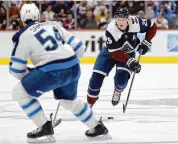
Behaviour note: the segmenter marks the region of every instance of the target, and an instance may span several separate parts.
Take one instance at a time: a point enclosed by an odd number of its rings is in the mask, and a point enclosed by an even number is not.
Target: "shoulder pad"
[[[115,40],[116,41],[118,41],[122,35],[124,33],[122,32],[118,29],[116,25],[115,20],[112,20],[108,25],[106,30],[109,32],[110,32],[110,33],[113,37]]]
[[[17,32],[13,35],[12,40],[13,42],[17,42],[19,40],[20,34],[21,33]]]
[[[19,32],[15,33],[13,37],[12,38],[13,43],[14,42],[18,41],[21,35],[31,26],[35,24],[35,22],[34,22],[30,24],[29,24],[21,29]]]
[[[137,16],[129,16],[128,20],[129,28],[129,32],[139,32],[140,30],[139,20]]]

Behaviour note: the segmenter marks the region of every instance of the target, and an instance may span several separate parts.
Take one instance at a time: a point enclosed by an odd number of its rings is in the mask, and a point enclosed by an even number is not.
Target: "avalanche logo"
[[[169,34],[168,37],[168,51],[173,52],[178,52],[178,35],[176,34]]]
[[[123,44],[122,49],[123,52],[124,50],[124,53],[130,53],[134,51],[134,49],[128,41],[127,41]]]

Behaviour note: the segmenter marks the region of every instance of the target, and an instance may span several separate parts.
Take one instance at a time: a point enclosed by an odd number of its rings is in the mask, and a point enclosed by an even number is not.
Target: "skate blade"
[[[28,138],[27,142],[30,143],[52,143],[56,142],[55,137],[52,135],[48,135],[50,136],[45,136],[38,138],[33,138],[35,139],[31,138]]]
[[[94,137],[87,136],[87,138],[97,140],[103,140],[108,139],[112,139],[112,138],[108,132],[107,134],[103,135],[101,135]]]

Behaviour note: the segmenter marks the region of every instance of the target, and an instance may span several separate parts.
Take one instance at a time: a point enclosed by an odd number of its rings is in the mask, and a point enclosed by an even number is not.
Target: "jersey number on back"
[[[58,43],[56,42],[62,40],[57,28],[53,27],[53,30],[55,37],[51,35],[45,36],[47,37],[41,36],[44,35],[46,32],[47,34],[47,31],[43,29],[42,29],[37,33],[34,35],[37,39],[44,47],[46,51],[52,51],[58,48]],[[47,44],[47,42],[49,42],[52,44]]]

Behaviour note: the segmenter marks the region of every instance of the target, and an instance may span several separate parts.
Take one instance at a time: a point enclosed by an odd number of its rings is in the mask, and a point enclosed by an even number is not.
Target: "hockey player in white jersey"
[[[39,11],[35,4],[31,3],[32,4],[24,4],[22,7],[20,12],[21,20],[24,26],[21,30],[14,35],[12,39],[14,44],[14,48],[12,53],[11,60],[9,68],[11,74],[20,80],[17,85],[13,88],[12,93],[13,98],[18,102],[20,106],[31,120],[35,123],[38,128],[35,130],[27,134],[28,142],[34,143],[39,142],[55,142],[54,133],[51,121],[48,121],[44,114],[44,112],[37,98],[47,91],[54,90],[55,97],[60,100],[60,105],[72,112],[75,116],[90,128],[85,134],[89,137],[94,137],[102,135],[106,135],[108,131],[101,121],[96,120],[91,110],[87,104],[77,98],[77,91],[78,81],[80,76],[80,72],[79,59],[83,54],[85,50],[85,45],[77,38],[73,36],[62,27],[56,22],[52,21],[40,23],[38,22],[39,16]],[[30,58],[35,68],[31,71],[28,71],[27,64],[27,59]]]

